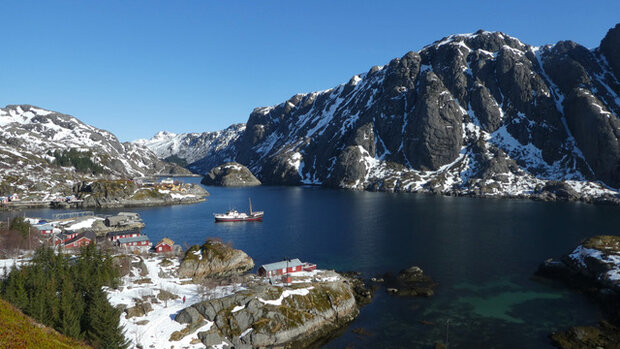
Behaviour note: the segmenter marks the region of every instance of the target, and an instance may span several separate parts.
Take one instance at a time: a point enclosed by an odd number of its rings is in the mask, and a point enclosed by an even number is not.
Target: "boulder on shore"
[[[251,172],[248,168],[236,162],[228,162],[214,168],[202,179],[201,183],[206,185],[239,187],[240,186],[254,186],[261,185],[261,183]]]
[[[217,240],[207,240],[202,246],[196,245],[192,246],[186,253],[184,258],[178,270],[179,277],[190,278],[224,277],[241,274],[253,268],[254,264],[253,260],[245,252],[233,248],[227,244]]]

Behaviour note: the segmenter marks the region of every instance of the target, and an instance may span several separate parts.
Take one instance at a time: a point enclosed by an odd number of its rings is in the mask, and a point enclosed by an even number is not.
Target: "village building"
[[[168,238],[164,238],[159,242],[157,243],[155,247],[155,251],[159,253],[172,252],[174,244],[174,243],[175,242]]]
[[[114,242],[118,240],[118,239],[125,238],[137,237],[141,235],[140,231],[138,230],[129,230],[127,231],[110,232],[106,234],[107,241],[108,240]]]
[[[144,235],[141,235],[136,237],[120,238],[116,240],[116,244],[120,247],[128,248],[133,247],[146,247],[151,245],[148,236]]]
[[[125,212],[121,212],[116,215],[106,217],[104,222],[106,226],[111,227],[116,227],[128,225],[133,223],[140,222],[140,218],[137,213]]]
[[[4,204],[8,203],[8,197],[4,196],[0,196],[0,204]]]
[[[295,258],[296,259],[283,260],[283,261],[267,264],[262,265],[258,270],[258,275],[265,277],[271,277],[278,276],[290,273],[300,272],[304,270],[303,269],[304,264],[299,259]]]
[[[54,230],[54,228],[51,224],[45,223],[43,224],[33,224],[32,227],[39,231],[41,234],[45,235],[52,234]]]
[[[162,179],[160,182],[160,184],[165,185],[172,185],[174,184],[174,180],[171,178],[165,178],[167,179]]]
[[[115,215],[113,216],[109,216],[105,218],[104,224],[109,227],[118,227],[128,225],[130,222],[130,218],[129,220],[127,216],[119,215]]]
[[[10,195],[8,199],[10,201],[18,201],[20,200],[18,194],[14,193],[15,194]]]
[[[70,239],[63,242],[63,248],[71,249],[75,248],[79,248],[96,242],[96,234],[91,231],[80,233],[74,237]]]

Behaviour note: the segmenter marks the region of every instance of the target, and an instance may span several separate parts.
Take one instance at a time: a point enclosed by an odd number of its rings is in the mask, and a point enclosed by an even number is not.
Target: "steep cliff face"
[[[620,26],[615,26],[606,36],[598,49],[590,50],[570,41],[539,47],[533,47],[503,33],[482,31],[471,34],[449,36],[423,48],[352,78],[349,82],[325,91],[296,95],[277,106],[257,108],[250,115],[245,131],[234,144],[234,159],[249,168],[264,184],[317,184],[357,189],[440,192],[477,195],[516,196],[535,196],[549,180],[562,180],[577,191],[592,196],[615,196],[620,185],[620,78]]]

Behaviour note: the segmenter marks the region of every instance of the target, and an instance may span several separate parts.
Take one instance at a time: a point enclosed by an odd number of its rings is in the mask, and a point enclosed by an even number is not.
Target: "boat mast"
[[[249,203],[250,211],[250,215],[254,214],[252,213],[252,209],[251,198],[249,198]]]

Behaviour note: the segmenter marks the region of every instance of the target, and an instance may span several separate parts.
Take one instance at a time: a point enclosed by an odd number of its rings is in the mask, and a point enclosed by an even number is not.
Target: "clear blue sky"
[[[73,115],[90,124],[113,132],[123,141],[149,137],[159,130],[178,132],[198,132],[222,129],[232,123],[245,122],[254,107],[277,104],[297,93],[326,89],[347,81],[352,75],[367,71],[372,65],[381,65],[452,33],[465,33],[483,29],[504,32],[530,44],[539,45],[569,39],[591,48],[596,47],[609,28],[620,21],[620,1],[497,1],[310,1],[109,1],[51,1],[5,0],[0,3],[0,104],[31,104]]]

